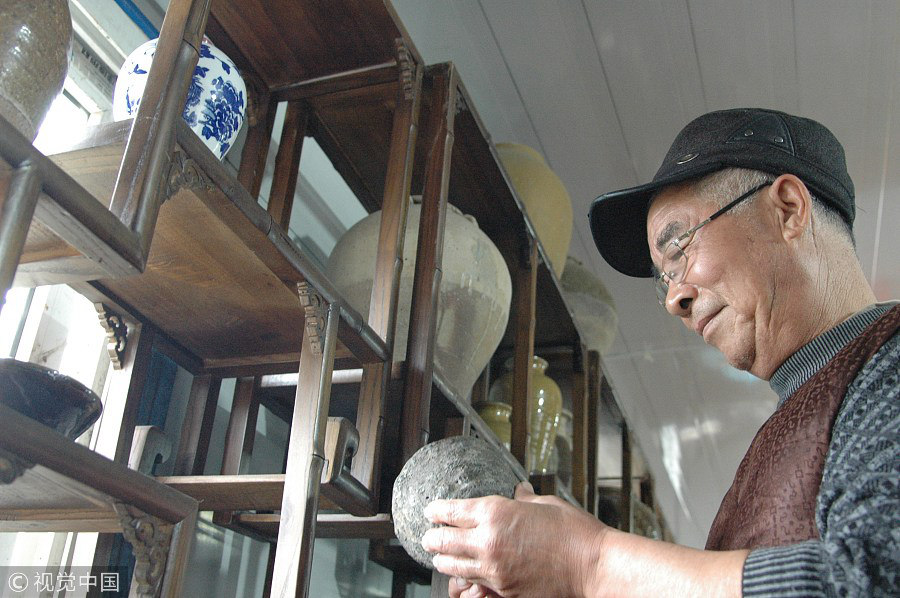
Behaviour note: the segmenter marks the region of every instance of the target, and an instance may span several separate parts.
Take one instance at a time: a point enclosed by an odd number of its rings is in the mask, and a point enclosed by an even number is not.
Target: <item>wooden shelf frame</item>
[[[22,235],[11,236],[3,248],[3,276],[10,279],[17,264],[26,284],[68,281],[93,299],[153,328],[159,341],[198,378],[191,396],[190,415],[177,455],[179,470],[197,473],[207,451],[211,401],[221,377],[235,372],[300,371],[281,505],[281,544],[292,548],[276,555],[271,592],[278,595],[306,594],[322,471],[344,501],[372,512],[378,491],[384,395],[391,373],[392,345],[406,209],[420,107],[421,61],[390,5],[376,0],[349,1],[340,6],[280,1],[173,0],[168,8],[148,81],[135,120],[94,128],[80,145],[54,159],[84,178],[83,185],[71,185],[86,214],[104,226],[92,238],[112,240],[117,253],[102,263],[121,264],[113,258],[124,253],[128,267],[93,269],[54,266],[56,257],[72,258],[74,242],[55,228],[41,232],[52,247],[48,252]],[[390,148],[378,197],[362,194],[370,210],[376,203],[384,209],[376,281],[368,323],[342,300],[327,279],[291,241],[286,234],[303,139],[308,128],[320,139],[330,136],[327,120],[319,117],[317,106],[373,86],[391,97],[392,133],[382,148]],[[248,88],[250,130],[238,176],[233,178],[181,121],[181,110],[204,31],[241,66]],[[358,421],[365,422],[351,476],[326,466],[335,460],[326,432],[331,376],[335,360],[363,369]],[[67,209],[72,205],[54,196],[62,170],[32,150],[24,159],[13,154],[0,178],[8,192],[0,227],[28,231],[42,185]],[[267,214],[256,202],[277,102],[289,101],[288,120],[276,160],[279,166]],[[359,35],[347,36],[327,25],[341,12]],[[346,163],[337,163],[346,176],[353,171]],[[37,174],[52,177],[45,186]],[[0,128],[4,140],[15,138]]]
[[[9,196],[0,215],[0,228],[34,220],[60,251],[49,254],[19,235],[0,240],[0,284],[13,264],[26,284],[65,280],[92,298],[151,326],[157,343],[196,376],[177,453],[176,476],[165,481],[218,507],[218,520],[298,549],[274,554],[272,595],[306,595],[316,525],[328,520],[319,507],[344,506],[360,516],[338,515],[328,523],[333,533],[384,533],[388,522],[378,519],[387,390],[391,378],[401,375],[404,396],[399,434],[404,460],[428,440],[433,386],[457,410],[468,427],[497,446],[523,481],[529,371],[536,347],[563,346],[582,356],[572,368],[578,387],[578,491],[556,490],[573,504],[592,505],[592,441],[601,366],[584,365],[582,339],[541,243],[453,64],[425,67],[389,2],[374,0],[335,1],[339,4],[274,0],[173,0],[166,14],[153,68],[135,121],[98,127],[79,145],[54,158],[63,168],[22,145],[0,120],[0,150],[8,168],[0,171],[0,191]],[[445,210],[448,202],[474,217],[503,254],[514,282],[513,308],[501,349],[514,355],[513,448],[507,452],[465,398],[451,394],[432,365]],[[313,136],[368,211],[383,210],[372,303],[366,318],[352,310],[323,274],[286,235],[304,136]],[[259,375],[299,372],[296,396],[288,414],[293,421],[285,475],[271,479],[235,475],[251,444],[256,405],[251,390],[229,428],[229,455],[222,476],[193,479],[203,468],[220,380],[226,376],[257,377],[248,384],[259,389]],[[237,63],[248,85],[248,133],[237,177],[231,175],[180,120],[180,111],[204,32]],[[353,370],[361,385],[356,419],[360,443],[350,471],[365,495],[346,490],[335,502],[321,486],[323,470],[344,456],[328,438],[328,411],[334,370]],[[408,195],[421,190],[423,200],[408,351],[402,367],[391,359]],[[257,201],[278,102],[289,103],[267,212]],[[174,264],[182,269],[178,286],[165,279],[165,267]],[[199,261],[204,245],[229,249]],[[258,275],[249,288],[241,288],[241,273]],[[261,505],[280,515],[241,513]],[[61,212],[77,225],[55,226]],[[341,12],[343,27],[329,27]],[[215,226],[191,229],[192,221]],[[60,193],[74,188],[75,201]],[[245,328],[229,325],[246,317]],[[110,198],[108,207],[93,197]]]
[[[130,596],[180,596],[199,508],[197,501],[146,476],[108,459],[64,437],[55,431],[7,407],[0,404],[0,466],[5,478],[0,484],[0,532],[39,532],[84,531],[123,533],[133,547],[137,560]]]

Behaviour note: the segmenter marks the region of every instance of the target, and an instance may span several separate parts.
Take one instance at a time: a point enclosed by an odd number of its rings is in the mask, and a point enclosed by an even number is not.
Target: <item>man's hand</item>
[[[427,551],[437,553],[433,561],[435,568],[451,577],[449,588],[451,597],[476,598],[491,596],[518,597],[581,596],[592,583],[600,553],[600,547],[608,527],[595,518],[555,497],[535,495],[529,484],[523,483],[516,487],[515,501],[496,496],[475,499],[433,501],[424,511],[431,521],[447,526],[428,530],[421,543]]]

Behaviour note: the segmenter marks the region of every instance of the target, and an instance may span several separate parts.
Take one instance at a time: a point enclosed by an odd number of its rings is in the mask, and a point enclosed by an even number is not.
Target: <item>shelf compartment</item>
[[[321,513],[317,515],[316,538],[347,538],[390,539],[395,537],[392,518],[389,514],[379,514],[368,517],[357,517],[342,513]],[[278,513],[235,513],[230,522],[224,526],[240,533],[265,541],[273,542],[277,540],[281,517]]]
[[[4,478],[0,495],[0,532],[58,532],[71,531],[124,533],[127,540],[134,545],[137,558],[135,581],[153,586],[162,582],[161,595],[180,596],[184,570],[181,564],[189,557],[197,515],[197,501],[105,457],[4,405],[0,405],[0,469]],[[155,530],[150,534],[135,534],[136,527],[149,525]]]
[[[276,89],[298,82],[391,61],[394,57],[394,39],[409,37],[390,3],[379,0],[330,0],[326,2],[297,2],[293,0],[212,0],[207,30],[214,42],[221,45],[223,32],[245,57],[247,63],[260,77],[269,89]],[[228,53],[230,49],[223,44],[222,49]]]
[[[503,169],[496,151],[463,83],[459,81],[456,86],[459,97],[454,124],[454,142],[451,154],[448,202],[476,219],[480,229],[486,233],[498,247],[511,268],[521,258],[521,244],[526,234],[536,238],[535,230],[524,211],[524,205],[518,197]],[[310,132],[369,211],[378,209],[384,185],[384,173],[387,167],[387,154],[371,151],[371,147],[384,147],[389,142],[395,87],[389,84],[380,84],[361,89],[340,91],[308,99],[315,116],[310,127]],[[561,283],[548,264],[545,252],[538,239],[537,312],[535,342],[540,345],[579,345],[581,337],[571,313],[563,298]],[[413,194],[421,190],[424,183],[428,136],[420,134],[412,183]],[[429,66],[426,71],[421,122],[429,122],[435,75],[447,69],[447,64]],[[512,332],[509,328],[501,346],[512,347]]]
[[[328,301],[342,306],[337,357],[361,363],[382,362],[388,354],[383,342],[339,296],[327,279],[210,153],[184,122],[178,121],[174,165],[166,182],[170,196],[161,207],[145,271],[140,275],[97,280],[93,285],[143,318],[155,323],[166,335],[201,360],[205,368],[249,367],[255,364],[293,364],[299,362],[304,316],[295,285],[306,280]],[[84,142],[50,158],[98,196],[109,199],[130,129],[130,121],[103,125],[90,132]]]
[[[9,283],[29,286],[110,276],[127,275],[140,272],[142,259],[136,236],[108,211],[92,192],[77,183],[64,171],[38,151],[4,118],[0,117],[0,203],[5,217],[25,216],[24,220],[3,224],[3,292]],[[23,202],[21,183],[15,179],[24,176],[27,169],[38,190],[32,216],[23,212],[13,204]],[[7,251],[20,252],[9,245],[15,236],[25,232],[25,238],[20,239],[23,255],[6,255]],[[15,267],[15,279],[10,269]]]

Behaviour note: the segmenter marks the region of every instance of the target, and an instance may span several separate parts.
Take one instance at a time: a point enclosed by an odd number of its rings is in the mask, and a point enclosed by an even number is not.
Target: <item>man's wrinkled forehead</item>
[[[648,203],[647,212],[648,239],[655,233],[653,244],[660,254],[668,245],[681,234],[689,228],[689,223],[680,211],[672,210],[664,210],[663,221],[658,216],[654,219],[660,222],[652,222],[658,231],[650,230],[651,223],[650,218],[654,213],[658,213],[660,205],[672,201],[672,195],[688,190],[689,185],[685,184],[667,186],[655,194]],[[701,201],[698,197],[695,201]]]

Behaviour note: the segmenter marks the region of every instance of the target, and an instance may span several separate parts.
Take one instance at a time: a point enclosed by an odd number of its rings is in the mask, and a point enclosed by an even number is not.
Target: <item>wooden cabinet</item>
[[[293,1],[283,0],[172,0],[136,119],[93,127],[79,143],[47,159],[29,147],[0,118],[1,184],[7,198],[0,225],[29,233],[3,238],[1,282],[5,290],[15,270],[18,284],[68,282],[88,297],[153,329],[158,346],[196,377],[176,457],[176,474],[158,481],[194,498],[222,524],[276,545],[271,565],[271,596],[306,595],[314,536],[390,538],[389,485],[403,461],[425,443],[447,433],[476,433],[496,445],[523,480],[529,368],[535,351],[555,356],[558,375],[569,376],[575,422],[573,491],[549,478],[534,479],[536,486],[594,511],[593,456],[601,372],[600,356],[586,352],[552,269],[460,77],[451,63],[425,67],[389,2],[376,0]],[[512,451],[505,450],[465,397],[454,395],[432,367],[445,212],[449,201],[473,217],[502,252],[514,284],[509,326],[497,354],[514,358],[514,403]],[[313,261],[287,234],[304,137],[314,137],[367,211],[383,210],[370,312],[356,314]],[[248,84],[248,133],[236,177],[213,156],[179,117],[203,33],[234,60]],[[393,363],[392,354],[403,238],[410,192],[423,196],[406,360]],[[291,423],[284,474],[241,475],[239,463],[250,447],[260,403]],[[221,475],[202,476],[218,383],[225,377],[239,377]],[[258,198],[277,106],[282,101],[287,107],[267,211]],[[403,568],[405,561],[383,545],[384,560]],[[486,394],[491,372],[486,371],[473,394]],[[340,403],[347,417],[328,417]],[[34,183],[32,169],[41,171],[43,185]]]

